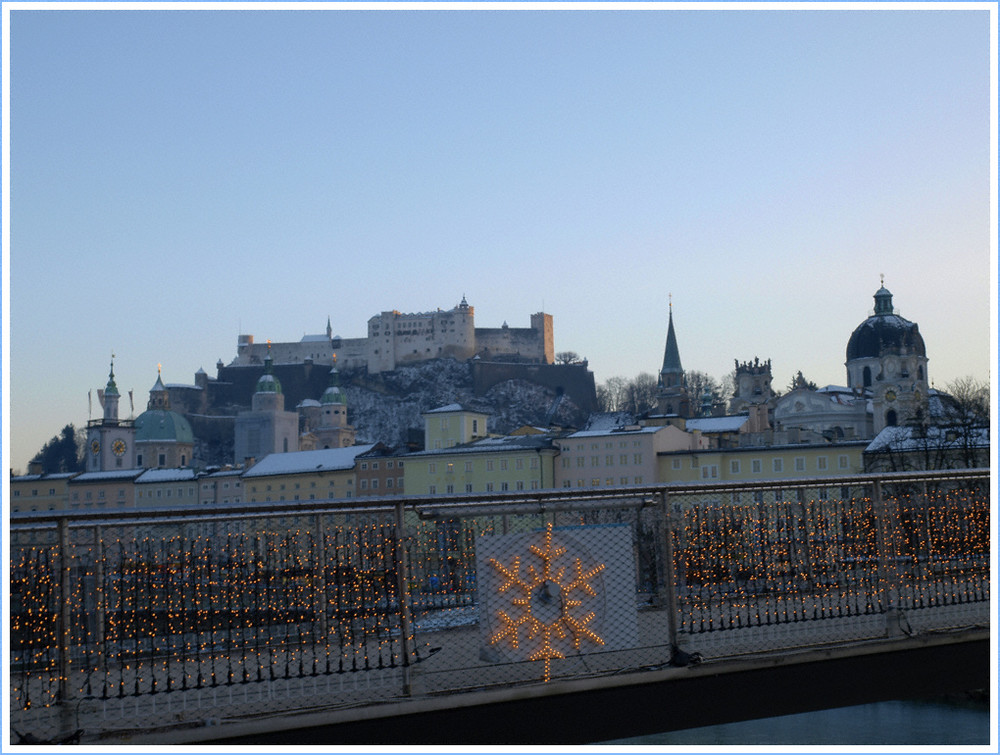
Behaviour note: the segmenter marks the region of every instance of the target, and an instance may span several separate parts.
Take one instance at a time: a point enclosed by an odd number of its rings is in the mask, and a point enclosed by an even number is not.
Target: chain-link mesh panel
[[[873,480],[827,488],[793,487],[653,488],[601,498],[540,493],[537,502],[397,502],[344,511],[331,504],[303,514],[185,517],[73,523],[66,519],[12,531],[9,678],[13,736],[55,741],[83,733],[91,741],[124,741],[131,733],[269,716],[285,711],[328,710],[402,699],[626,673],[725,657],[982,625],[989,616],[989,496],[982,481],[885,485]]]

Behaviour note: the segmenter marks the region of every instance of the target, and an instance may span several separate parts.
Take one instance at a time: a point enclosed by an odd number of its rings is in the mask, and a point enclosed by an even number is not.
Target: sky
[[[722,379],[738,360],[772,359],[774,387],[783,391],[797,371],[818,384],[844,385],[846,340],[872,310],[882,274],[900,315],[919,324],[927,348],[929,376],[938,388],[963,375],[989,381],[996,358],[996,193],[991,18],[987,9],[906,10],[898,7],[798,8],[517,9],[477,6],[466,9],[225,9],[194,5],[188,10],[7,8],[4,120],[10,128],[4,191],[4,463],[17,471],[63,426],[101,416],[95,392],[107,382],[112,353],[125,417],[130,389],[140,414],[161,364],[164,383],[193,384],[196,371],[232,361],[241,332],[281,343],[324,331],[329,317],[336,335],[361,338],[374,314],[449,309],[466,297],[479,327],[528,327],[531,313],[545,310],[554,317],[555,349],[586,357],[597,381],[660,371],[670,302],[683,366]]]

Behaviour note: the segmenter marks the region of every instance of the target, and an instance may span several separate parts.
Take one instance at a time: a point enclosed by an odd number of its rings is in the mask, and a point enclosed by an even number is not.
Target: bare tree
[[[615,376],[607,379],[604,383],[597,387],[597,399],[600,410],[608,412],[624,410],[624,406],[626,401],[628,380],[621,376]]]
[[[658,382],[656,378],[648,373],[641,373],[627,383],[625,405],[621,408],[638,416],[649,413],[655,409],[657,405]]]
[[[555,359],[557,364],[580,364],[582,361],[578,353],[573,351],[564,351],[555,353]]]

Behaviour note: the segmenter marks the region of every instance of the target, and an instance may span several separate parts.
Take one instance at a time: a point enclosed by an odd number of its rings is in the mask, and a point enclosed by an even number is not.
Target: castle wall
[[[474,359],[472,366],[473,388],[477,396],[484,395],[493,386],[508,380],[527,380],[566,395],[583,411],[589,413],[598,409],[594,376],[586,364],[525,364],[506,362],[489,362]]]

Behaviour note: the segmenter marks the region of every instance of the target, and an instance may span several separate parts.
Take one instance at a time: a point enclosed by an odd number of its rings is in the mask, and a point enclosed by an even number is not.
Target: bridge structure
[[[989,647],[991,558],[990,473],[982,469],[708,485],[663,485],[503,494],[241,504],[164,509],[67,511],[10,516],[8,665],[5,670],[11,743],[66,741],[109,744],[222,743],[507,743],[586,742],[807,709],[989,685],[993,655]]]

